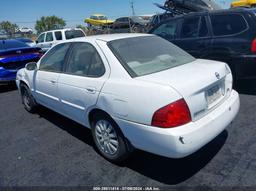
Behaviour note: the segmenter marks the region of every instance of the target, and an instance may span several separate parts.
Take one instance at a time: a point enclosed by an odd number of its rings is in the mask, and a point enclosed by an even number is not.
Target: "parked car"
[[[42,49],[38,48],[32,48],[27,45],[26,44],[16,40],[0,40],[0,84],[7,84],[11,82],[15,82],[16,76],[17,71],[25,66],[28,62],[37,61],[40,59],[41,55],[40,50]]]
[[[39,62],[27,64],[25,69],[21,69],[17,75],[17,84],[26,110],[33,113],[37,104],[41,104],[78,122],[92,130],[93,139],[100,153],[110,161],[119,162],[125,159],[132,150],[136,148],[156,154],[173,158],[181,158],[195,152],[217,136],[232,122],[239,110],[239,97],[237,92],[232,89],[232,77],[229,67],[225,63],[214,61],[196,59],[171,43],[157,36],[144,34],[115,34],[76,39],[56,45],[44,55]]]
[[[26,44],[31,47],[34,47],[36,44],[34,41],[28,38],[16,38],[15,40],[21,41],[22,42]]]
[[[136,28],[145,27],[146,25],[149,21],[145,20],[138,16],[133,16],[129,17],[124,17],[116,19],[112,26],[113,29],[121,29],[134,28],[132,29]]]
[[[48,51],[52,46],[62,41],[68,40],[73,38],[77,38],[84,37],[87,35],[82,31],[84,30],[77,28],[74,29],[68,28],[67,29],[63,29],[48,31],[44,32],[40,34],[36,41],[36,47],[37,47],[41,48],[44,52]]]
[[[19,28],[18,31],[18,32],[23,33],[27,33],[32,34],[33,32],[34,31],[30,28],[26,27],[21,27],[23,28]]]
[[[232,70],[235,81],[235,85],[238,89],[243,88],[240,84],[246,84],[251,86],[256,90],[256,44],[256,15],[256,9],[231,9],[229,10],[214,11],[212,12],[192,13],[187,15],[167,20],[157,26],[150,31],[150,33],[158,35],[172,42],[188,52],[195,57],[221,61],[228,63]]]

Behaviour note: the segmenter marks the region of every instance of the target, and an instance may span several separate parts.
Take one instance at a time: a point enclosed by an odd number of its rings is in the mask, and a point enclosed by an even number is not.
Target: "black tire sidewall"
[[[34,112],[36,108],[36,104],[32,95],[29,89],[26,85],[22,84],[21,85],[21,92],[22,102],[24,106],[27,111],[32,113]],[[29,98],[29,108],[24,102],[24,98],[25,94],[24,96],[25,92]]]

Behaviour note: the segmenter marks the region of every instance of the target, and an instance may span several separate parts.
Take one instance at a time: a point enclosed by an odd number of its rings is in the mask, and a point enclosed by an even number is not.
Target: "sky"
[[[3,21],[9,21],[18,24],[19,27],[25,26],[34,29],[35,21],[39,19],[43,16],[48,16],[55,15],[62,18],[66,21],[68,27],[74,27],[79,24],[83,24],[84,19],[94,13],[99,13],[104,14],[108,16],[108,18],[115,19],[119,17],[131,15],[132,13],[130,5],[130,0],[41,0],[1,0],[0,22]],[[163,4],[166,0],[133,0],[134,2],[135,13],[138,15],[151,14],[160,13],[164,11],[156,7],[153,3],[158,3]],[[230,5],[231,0],[215,0],[218,2],[227,7]]]

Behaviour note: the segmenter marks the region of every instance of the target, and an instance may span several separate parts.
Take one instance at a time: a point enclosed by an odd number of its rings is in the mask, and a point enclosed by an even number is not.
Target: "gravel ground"
[[[193,155],[180,160],[164,158],[141,151],[136,151],[129,161],[120,166],[112,164],[101,157],[95,150],[90,131],[78,124],[62,116],[43,107],[35,114],[30,114],[26,112],[21,103],[17,90],[10,88],[0,88],[0,187],[27,186],[146,186],[151,186],[169,188],[202,186],[205,187],[237,187],[254,186],[256,189],[256,137],[256,96],[246,95],[240,95],[241,101],[241,107],[240,112],[236,119],[226,130],[210,143]]]

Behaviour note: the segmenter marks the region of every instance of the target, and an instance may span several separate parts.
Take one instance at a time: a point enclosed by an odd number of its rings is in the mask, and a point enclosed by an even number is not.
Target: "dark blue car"
[[[0,40],[0,84],[6,84],[15,80],[17,71],[22,68],[25,67],[26,64],[30,62],[37,62],[40,58],[42,54],[41,53],[41,49],[39,48],[34,48],[30,47],[24,43],[16,40]]]

